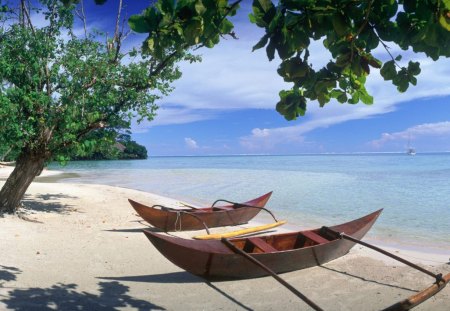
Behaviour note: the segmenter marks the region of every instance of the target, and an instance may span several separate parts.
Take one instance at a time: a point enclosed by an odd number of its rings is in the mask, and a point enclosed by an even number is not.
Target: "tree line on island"
[[[69,160],[73,161],[76,160],[127,160],[148,159],[148,153],[146,147],[137,143],[136,141],[132,140],[130,134],[119,134],[114,144],[100,145],[96,147],[88,154],[76,154],[69,156]],[[0,146],[0,163],[8,163],[13,164],[19,155],[19,151],[8,147]]]
[[[225,37],[237,39],[232,18],[238,11],[243,0],[153,0],[142,13],[127,18],[129,27],[123,23],[125,0],[17,0],[12,8],[7,0],[0,0],[0,146],[7,146],[10,153],[15,154],[16,166],[0,191],[0,213],[16,211],[26,191],[33,180],[49,161],[65,162],[75,155],[90,155],[108,145],[109,151],[121,129],[130,129],[132,120],[152,120],[157,112],[157,101],[171,92],[173,83],[182,76],[178,66],[182,62],[193,63],[201,60],[194,52],[201,48],[213,48]],[[276,110],[288,120],[293,120],[306,113],[307,105],[316,102],[322,107],[331,101],[352,104],[362,103],[370,105],[375,101],[365,87],[367,78],[378,73],[403,93],[416,82],[421,70],[419,62],[402,60],[402,55],[391,52],[389,44],[400,47],[410,59],[417,53],[423,53],[432,60],[450,56],[450,2],[444,0],[253,0],[248,20],[264,31],[263,37],[255,39],[253,50],[265,48],[268,60],[279,62],[277,72],[292,88],[279,91],[279,101],[274,104]],[[117,5],[113,29],[95,30],[89,26],[85,8],[87,1],[101,5]],[[317,40],[330,52],[329,61],[324,65],[313,64],[310,58],[310,45]],[[147,34],[141,46],[124,50],[124,41],[130,33],[129,28],[135,32]],[[376,57],[379,48],[386,50],[387,60],[383,61]],[[76,20],[82,31],[73,28]]]
[[[119,134],[116,141],[113,145],[108,144],[101,147],[95,149],[88,154],[81,154],[75,155],[70,157],[70,160],[126,160],[143,159],[147,159],[148,156],[146,147],[137,143],[136,141],[132,140],[130,135],[126,134]]]

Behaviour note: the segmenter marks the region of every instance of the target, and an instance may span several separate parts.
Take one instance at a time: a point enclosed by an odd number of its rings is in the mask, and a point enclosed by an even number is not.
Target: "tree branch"
[[[379,36],[375,29],[371,26],[378,40],[383,46],[386,51],[389,55],[394,63],[398,68],[402,68],[401,67],[396,61],[392,54],[391,54],[389,50],[389,46],[385,43],[384,42]]]
[[[80,1],[81,11],[81,16],[77,14],[83,22],[84,31],[85,35],[86,40],[87,38],[87,28],[86,17],[84,7],[84,0],[82,0]],[[78,13],[77,10],[76,12]]]
[[[364,20],[363,24],[360,27],[354,37],[356,38],[364,29],[368,23],[369,19],[369,15],[371,11],[373,2],[375,0],[368,0],[368,5]]]
[[[25,16],[27,20],[30,28],[31,29],[33,34],[35,34],[35,30],[32,24],[30,16],[26,5],[24,0],[21,0],[21,3],[22,11],[24,15],[24,24],[25,22]]]

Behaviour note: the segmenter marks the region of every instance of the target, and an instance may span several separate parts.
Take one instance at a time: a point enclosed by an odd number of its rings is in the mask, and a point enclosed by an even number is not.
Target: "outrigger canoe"
[[[366,216],[349,222],[334,226],[302,231],[285,233],[276,233],[268,235],[233,238],[227,239],[234,247],[245,252],[276,273],[282,273],[320,265],[345,255],[356,243],[340,238],[331,232],[338,232],[350,235],[359,240],[363,238],[377,219],[382,210],[378,210]],[[222,240],[199,240],[185,239],[160,233],[144,230],[145,234],[154,246],[170,261],[181,268],[195,275],[208,279],[238,279],[259,277],[267,275],[265,271],[228,246]]]
[[[212,205],[212,206],[203,208],[177,209],[163,207],[158,205],[152,206],[148,206],[130,199],[128,201],[140,216],[151,225],[166,232],[171,231],[177,231],[205,229],[205,224],[208,228],[215,227],[237,225],[246,223],[257,215],[264,207],[272,194],[272,191],[259,197],[249,201],[241,203],[235,203],[224,200],[219,200],[215,202],[222,201],[229,202],[229,205],[219,206]]]

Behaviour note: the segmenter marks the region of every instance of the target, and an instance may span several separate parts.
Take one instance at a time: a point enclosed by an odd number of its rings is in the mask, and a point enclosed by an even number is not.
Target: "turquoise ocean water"
[[[141,190],[171,197],[193,203],[211,203],[218,198],[241,201],[253,198],[269,191],[275,191],[268,206],[281,219],[286,219],[302,228],[337,224],[366,214],[383,207],[383,213],[369,234],[369,238],[393,245],[399,243],[413,247],[427,246],[450,250],[450,154],[419,154],[412,156],[401,154],[371,154],[367,155],[308,155],[286,156],[221,156],[199,157],[152,157],[147,160],[131,161],[86,161],[72,162],[64,167],[52,164],[51,168],[77,174],[77,177],[64,179],[59,182],[105,184]]]

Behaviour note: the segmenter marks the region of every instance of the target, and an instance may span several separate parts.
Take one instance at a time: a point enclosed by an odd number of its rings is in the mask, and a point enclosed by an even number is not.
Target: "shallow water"
[[[243,201],[273,190],[274,194],[268,205],[280,218],[303,227],[311,227],[335,224],[361,216],[383,207],[383,213],[369,234],[371,238],[390,243],[402,242],[414,246],[426,245],[450,249],[450,154],[420,154],[413,156],[402,154],[372,154],[368,155],[310,155],[288,156],[224,156],[202,157],[156,157],[139,161],[87,161],[71,162],[65,167],[54,164],[50,168],[76,173],[78,177],[64,179],[59,182],[93,183],[112,185],[152,192],[195,203],[210,203],[219,198],[235,201]]]

